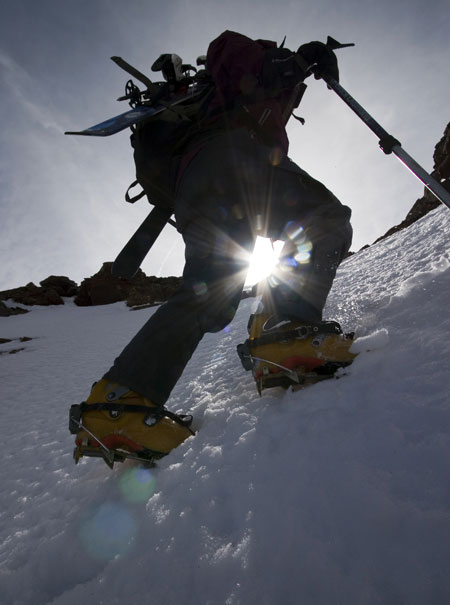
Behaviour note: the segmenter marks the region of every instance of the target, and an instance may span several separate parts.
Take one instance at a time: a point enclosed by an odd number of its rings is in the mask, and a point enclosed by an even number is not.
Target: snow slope
[[[2,465],[0,579],[2,603],[67,605],[99,603],[130,605],[135,603],[215,605],[290,604],[440,604],[450,602],[449,426],[450,416],[450,306],[449,211],[441,207],[409,228],[347,260],[340,269],[328,303],[327,316],[357,330],[360,354],[343,379],[325,382],[296,393],[272,389],[259,398],[251,378],[241,367],[234,347],[245,338],[246,321],[255,301],[244,300],[229,330],[205,337],[169,401],[170,409],[194,412],[198,434],[162,460],[152,475],[127,463],[110,471],[101,460],[85,459],[76,467],[71,460],[73,438],[67,429],[69,404],[79,402],[152,310],[131,312],[121,303],[103,307],[77,308],[69,299],[64,307],[34,308],[28,315],[0,318],[0,337],[32,336],[31,342],[0,344],[0,352],[24,346],[24,352],[0,355]]]

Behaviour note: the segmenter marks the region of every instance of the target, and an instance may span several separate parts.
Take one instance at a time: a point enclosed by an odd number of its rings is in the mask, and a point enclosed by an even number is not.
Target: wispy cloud
[[[40,103],[37,99],[40,97],[45,98],[48,104],[48,95],[41,93],[41,84],[39,80],[31,75],[27,70],[13,59],[10,55],[0,48],[0,66],[2,79],[7,89],[14,99],[36,124],[47,130],[60,132],[63,128],[62,124],[55,113],[54,108],[50,109],[44,103],[43,99]]]

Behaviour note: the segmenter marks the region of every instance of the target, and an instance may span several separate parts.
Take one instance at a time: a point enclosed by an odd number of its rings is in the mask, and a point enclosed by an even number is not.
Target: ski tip
[[[66,135],[75,135],[89,137],[106,137],[121,131],[116,129],[112,131],[105,128],[99,128],[93,127],[80,131],[67,131],[63,133]]]
[[[85,136],[89,134],[84,131],[65,131],[64,134],[67,135],[78,135]]]

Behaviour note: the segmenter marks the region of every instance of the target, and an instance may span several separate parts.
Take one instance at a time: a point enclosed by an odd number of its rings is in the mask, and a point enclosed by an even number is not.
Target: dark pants
[[[182,287],[156,311],[115,361],[106,377],[139,392],[161,406],[165,403],[204,334],[221,330],[232,320],[240,301],[249,260],[257,234],[285,241],[278,270],[270,281],[271,312],[309,322],[319,321],[338,266],[347,253],[351,243],[350,210],[339,202],[331,192],[285,157],[280,161],[276,151],[254,142],[244,129],[218,137],[207,144],[191,163],[181,180],[176,201],[175,216],[186,247]]]

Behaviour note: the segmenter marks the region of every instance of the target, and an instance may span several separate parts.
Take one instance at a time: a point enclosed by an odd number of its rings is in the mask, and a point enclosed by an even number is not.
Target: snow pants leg
[[[204,147],[192,162],[181,181],[175,207],[175,216],[186,247],[182,287],[155,312],[114,362],[106,377],[144,395],[158,405],[164,404],[204,334],[221,330],[232,320],[240,301],[250,256],[257,234],[285,240],[280,267],[271,288],[271,300],[276,313],[309,321],[319,320],[338,265],[349,248],[351,239],[350,212],[323,186],[287,158],[274,166],[272,150],[253,141],[246,131],[238,131],[217,138]]]
[[[350,223],[351,210],[345,206],[321,183],[291,162],[285,161],[277,172],[278,179],[282,184],[275,182],[273,189],[276,193],[269,202],[269,208],[266,213],[270,218],[266,232],[268,236],[285,242],[275,271],[268,281],[268,287],[263,298],[265,310],[278,316],[308,322],[319,323],[322,319],[322,312],[339,265],[348,253],[352,239],[352,229]]]
[[[163,305],[154,313],[115,361],[106,378],[124,385],[147,397],[156,405],[164,405],[192,355],[205,333],[219,331],[227,326],[234,316],[241,298],[249,260],[254,244],[254,239],[248,218],[243,213],[233,212],[231,198],[221,193],[222,189],[213,176],[214,172],[201,161],[193,163],[181,185],[182,194],[177,202],[176,219],[184,240],[186,261],[181,288]],[[231,175],[226,171],[225,179]]]

